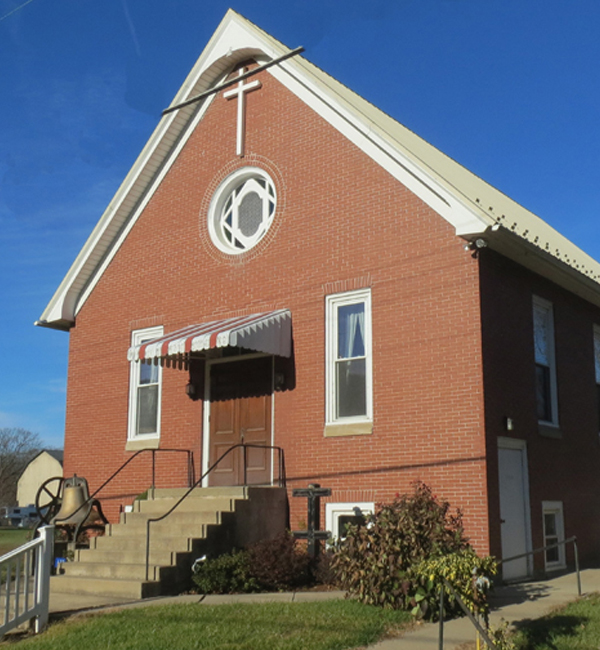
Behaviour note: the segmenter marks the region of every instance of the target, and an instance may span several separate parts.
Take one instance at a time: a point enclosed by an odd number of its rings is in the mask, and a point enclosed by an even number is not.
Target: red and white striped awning
[[[127,356],[129,361],[152,361],[159,362],[188,360],[191,353],[217,348],[230,347],[238,347],[280,356],[287,357],[291,356],[291,314],[289,310],[284,309],[270,312],[220,320],[187,327],[129,348]]]

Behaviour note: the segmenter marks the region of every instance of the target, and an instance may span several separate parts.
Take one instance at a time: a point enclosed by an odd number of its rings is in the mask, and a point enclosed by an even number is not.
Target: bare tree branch
[[[38,434],[21,428],[0,428],[0,506],[13,506],[16,502],[17,480],[29,462],[42,449],[42,443]]]

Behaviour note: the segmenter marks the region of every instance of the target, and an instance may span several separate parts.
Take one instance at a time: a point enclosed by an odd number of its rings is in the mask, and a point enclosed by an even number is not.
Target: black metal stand
[[[320,497],[331,496],[331,488],[322,488],[317,484],[311,484],[306,488],[293,489],[292,497],[304,497],[308,499],[308,513],[307,530],[303,531],[292,531],[294,538],[307,540],[307,551],[310,557],[314,559],[320,553],[320,541],[329,539],[332,534],[328,531],[320,531]]]

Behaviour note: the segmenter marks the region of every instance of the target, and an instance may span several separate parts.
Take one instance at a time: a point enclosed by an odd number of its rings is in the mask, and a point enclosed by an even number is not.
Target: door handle
[[[502,524],[506,523],[505,519],[500,519],[500,523]]]
[[[241,442],[243,445],[245,437],[245,432],[246,432],[245,428],[241,428]]]

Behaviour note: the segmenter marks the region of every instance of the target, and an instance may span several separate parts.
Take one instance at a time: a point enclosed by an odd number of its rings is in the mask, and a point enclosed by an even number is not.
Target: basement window
[[[562,502],[558,501],[542,501],[543,516],[544,546],[555,544],[564,540],[564,529],[563,506]],[[566,567],[565,554],[565,544],[545,550],[545,564],[546,570],[554,570]]]
[[[346,530],[348,525],[364,525],[366,522],[366,516],[374,513],[374,503],[370,502],[362,502],[358,503],[326,503],[325,507],[326,523],[326,528],[331,534],[330,542],[340,539],[344,539],[346,535]]]

